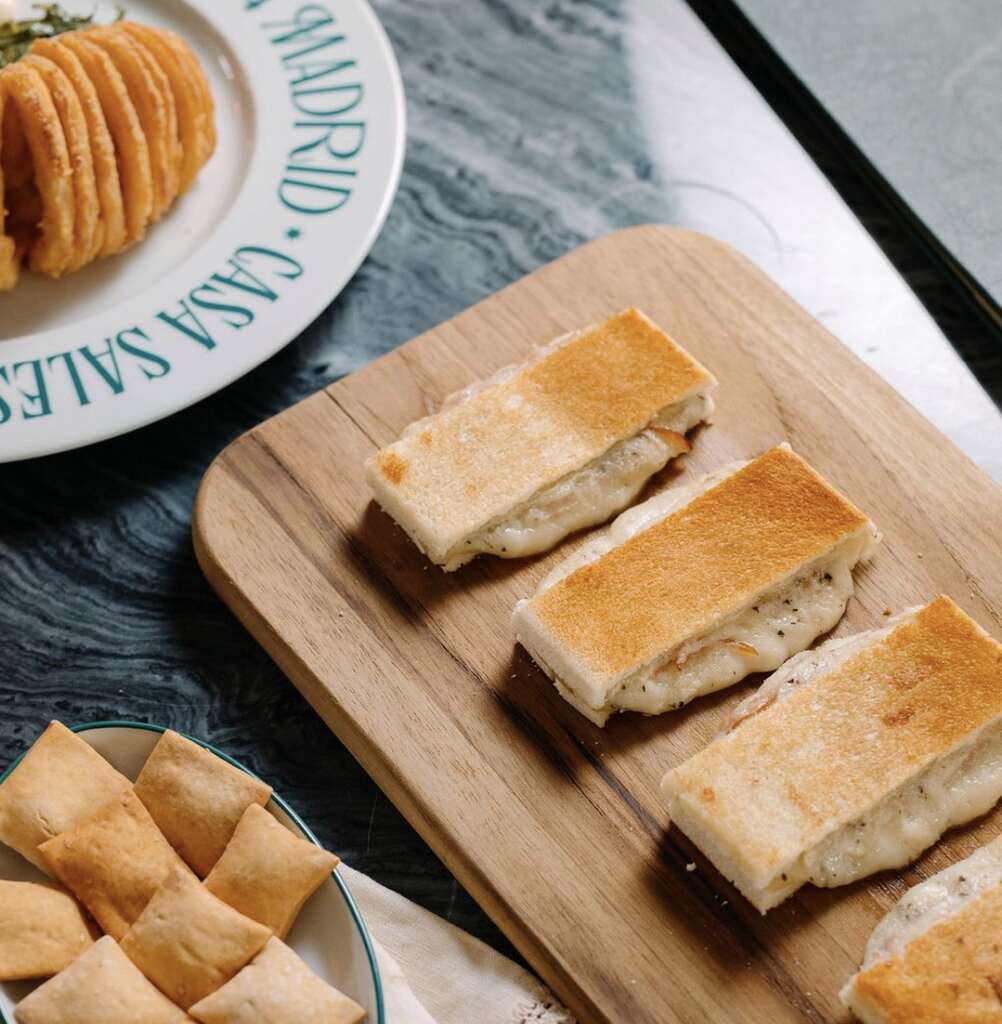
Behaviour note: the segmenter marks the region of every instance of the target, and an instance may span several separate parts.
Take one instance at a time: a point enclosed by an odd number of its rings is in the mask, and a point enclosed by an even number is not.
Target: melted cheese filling
[[[733,685],[752,672],[771,671],[812,642],[816,637],[832,628],[840,620],[853,589],[851,569],[858,556],[858,546],[854,545],[819,566],[759,599],[757,603],[708,634],[691,640],[663,660],[636,673],[608,700],[611,708],[655,714],[680,707],[696,697]]]
[[[910,889],[877,926],[868,943],[862,969],[866,970],[879,961],[901,954],[910,942],[937,924],[954,915],[984,892],[1002,882],[1002,841],[996,840],[978,850],[968,858],[949,867]]]
[[[867,814],[834,833],[802,857],[797,869],[807,880],[824,887],[842,885],[884,869],[902,867],[915,859],[947,830],[986,813],[1002,797],[1002,723],[994,723],[979,732],[961,747],[926,769],[883,800]]]
[[[536,494],[528,504],[467,540],[451,552],[446,565],[447,571],[456,568],[479,553],[489,553],[502,558],[524,557],[549,549],[570,533],[605,521],[632,501],[650,477],[664,467],[684,443],[684,434],[710,414],[714,404],[708,394],[698,393],[665,409],[639,434],[618,443],[592,462]],[[669,431],[668,437],[658,431]]]

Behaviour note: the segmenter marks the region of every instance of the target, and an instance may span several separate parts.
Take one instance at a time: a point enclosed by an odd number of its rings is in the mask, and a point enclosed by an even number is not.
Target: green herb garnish
[[[94,23],[94,13],[84,16],[69,15],[59,4],[36,4],[35,9],[40,12],[36,17],[15,21],[0,22],[0,68],[16,61],[28,51],[35,39],[50,38],[67,32],[85,28]],[[124,11],[118,7],[115,21],[123,17]]]

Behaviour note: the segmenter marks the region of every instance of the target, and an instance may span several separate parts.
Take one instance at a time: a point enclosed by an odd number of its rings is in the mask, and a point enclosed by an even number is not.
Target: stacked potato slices
[[[0,73],[0,291],[15,286],[23,262],[37,272],[56,278],[134,245],[145,237],[147,226],[161,219],[179,195],[186,191],[215,149],[214,105],[207,79],[190,46],[174,32],[125,21],[36,40],[27,54]]]

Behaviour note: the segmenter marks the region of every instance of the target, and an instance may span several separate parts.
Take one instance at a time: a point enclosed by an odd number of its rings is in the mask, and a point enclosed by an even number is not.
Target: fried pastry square
[[[271,936],[271,930],[245,916],[216,897],[185,869],[174,871],[121,941],[123,951],[162,992],[185,1009],[214,992],[229,980],[259,952]]]
[[[135,784],[135,791],[165,836],[201,879],[208,874],[223,852],[246,809],[252,804],[265,805],[271,797],[271,787],[226,762],[200,745],[168,729],[161,737],[142,770]]]
[[[106,935],[93,945],[67,968],[23,999],[14,1012],[17,1024],[182,1024],[187,1019],[183,1010],[173,1004],[154,987],[130,961],[112,937]]]
[[[38,846],[93,814],[117,795],[130,789],[132,784],[83,740],[60,723],[53,721],[29,750],[20,764],[0,787],[0,840],[16,850],[43,871],[48,869],[38,850]]]
[[[115,798],[94,815],[67,831],[42,844],[39,850],[49,868],[82,902],[105,931],[117,939],[122,937],[175,867],[183,867],[183,863],[163,836],[139,799],[131,791]]]
[[[94,943],[97,933],[76,900],[62,888],[54,885],[0,880],[0,981],[8,981],[51,977],[64,969]]]
[[[218,991],[191,1007],[190,1015],[201,1024],[358,1024],[366,1018],[365,1010],[353,1000],[317,977],[296,953],[277,938],[272,938],[254,960]]]
[[[264,808],[253,804],[246,810],[222,856],[205,880],[206,887],[221,899],[247,916],[271,928],[279,938],[285,938],[306,901],[339,863],[336,856],[295,835],[281,824]]]

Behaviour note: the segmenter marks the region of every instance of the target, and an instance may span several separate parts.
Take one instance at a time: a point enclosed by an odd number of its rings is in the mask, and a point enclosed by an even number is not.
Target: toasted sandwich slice
[[[876,928],[868,944],[862,968],[843,989],[842,1001],[863,1024],[976,1024],[1002,1020],[1002,839],[997,839],[966,858],[910,889]]]
[[[394,518],[429,559],[450,572],[483,552],[510,559],[545,551],[573,531],[603,522],[629,504],[650,477],[672,458],[690,449],[684,434],[711,414],[715,377],[643,314],[631,308],[595,326],[555,340],[527,364],[511,367],[455,396],[435,415],[412,424],[397,441],[375,453],[366,464],[366,477],[378,503]]]
[[[903,613],[882,628],[847,639],[833,640],[790,661],[764,683],[759,694],[737,709],[730,731],[665,776],[661,786],[672,819],[759,910],[765,913],[807,882],[829,888],[911,862],[946,830],[987,812],[1002,795],[1002,647],[947,597],[938,597],[926,606]]]
[[[683,706],[695,697],[736,683],[750,672],[772,670],[838,622],[853,591],[852,569],[879,539],[872,522],[784,444],[747,463],[736,463],[687,487],[670,489],[625,512],[602,535],[579,550],[542,582],[535,596],[518,604],[513,619],[517,638],[569,702],[597,725],[604,725],[612,711],[633,710],[652,715]]]

